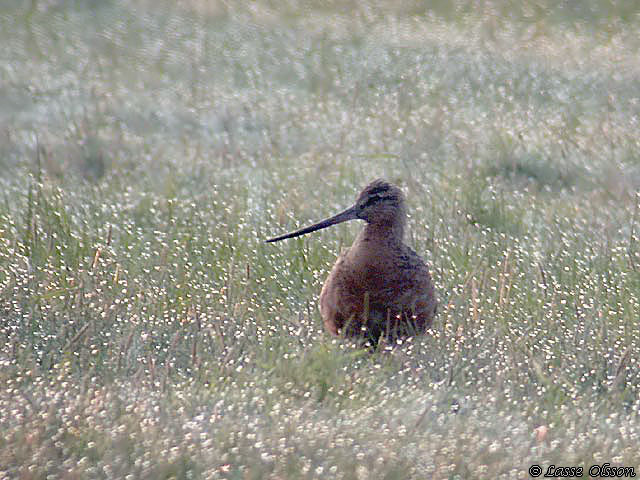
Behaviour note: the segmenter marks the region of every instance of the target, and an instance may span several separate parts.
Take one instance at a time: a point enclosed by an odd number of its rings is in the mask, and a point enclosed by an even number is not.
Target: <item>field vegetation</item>
[[[294,1],[4,0],[0,10],[0,479],[466,479],[529,478],[530,465],[589,466],[605,464],[640,468],[640,4],[634,0],[530,1],[499,0],[328,2]],[[410,216],[406,241],[429,262],[440,299],[439,315],[428,334],[373,353],[324,333],[316,304],[321,286],[338,253],[349,245],[360,226],[356,221],[276,245],[263,240],[349,207],[360,189],[376,176],[398,183],[407,194]]]

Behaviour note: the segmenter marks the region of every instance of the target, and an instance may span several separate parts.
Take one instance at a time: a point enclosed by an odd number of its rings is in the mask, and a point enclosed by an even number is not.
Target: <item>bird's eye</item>
[[[363,204],[361,208],[372,205],[375,203],[379,202],[382,198],[378,195],[374,195],[374,196],[369,197],[365,203]]]

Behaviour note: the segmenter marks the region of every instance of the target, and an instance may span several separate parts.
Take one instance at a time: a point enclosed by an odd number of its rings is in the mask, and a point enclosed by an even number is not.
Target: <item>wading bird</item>
[[[302,235],[350,220],[359,219],[367,223],[355,240],[352,246],[339,257],[325,282],[320,295],[320,309],[325,327],[331,334],[364,338],[377,345],[382,335],[389,340],[423,334],[433,321],[438,306],[431,277],[427,265],[413,250],[402,242],[406,220],[405,202],[403,193],[399,188],[383,180],[378,179],[369,184],[359,195],[354,205],[334,216],[302,229],[266,240],[274,242]]]

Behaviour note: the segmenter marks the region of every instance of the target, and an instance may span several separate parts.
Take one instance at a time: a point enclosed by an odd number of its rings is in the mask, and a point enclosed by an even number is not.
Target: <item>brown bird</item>
[[[427,265],[413,250],[402,242],[406,221],[405,198],[400,188],[380,179],[369,184],[359,195],[354,205],[338,214],[308,227],[267,240],[274,242],[302,235],[346,221],[356,219],[364,220],[366,224],[355,240],[352,246],[340,256],[325,282],[320,295],[320,309],[326,330],[335,335],[366,338],[376,345],[382,335],[389,340],[423,334],[433,321],[438,306],[431,277]]]

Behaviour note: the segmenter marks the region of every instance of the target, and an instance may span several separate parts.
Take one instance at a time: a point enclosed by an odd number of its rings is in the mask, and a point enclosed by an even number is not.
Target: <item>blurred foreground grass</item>
[[[640,466],[640,361],[638,224],[640,75],[637,2],[368,2],[253,2],[230,6],[217,2],[75,1],[4,2],[0,8],[0,395],[0,478],[384,478],[527,478],[530,464]],[[368,181],[380,175],[400,184],[409,197],[409,242],[431,265],[442,305],[431,334],[372,356],[323,332],[315,303],[322,283],[339,250],[349,244],[359,225],[348,225],[277,245],[263,245],[262,239],[345,208]]]

